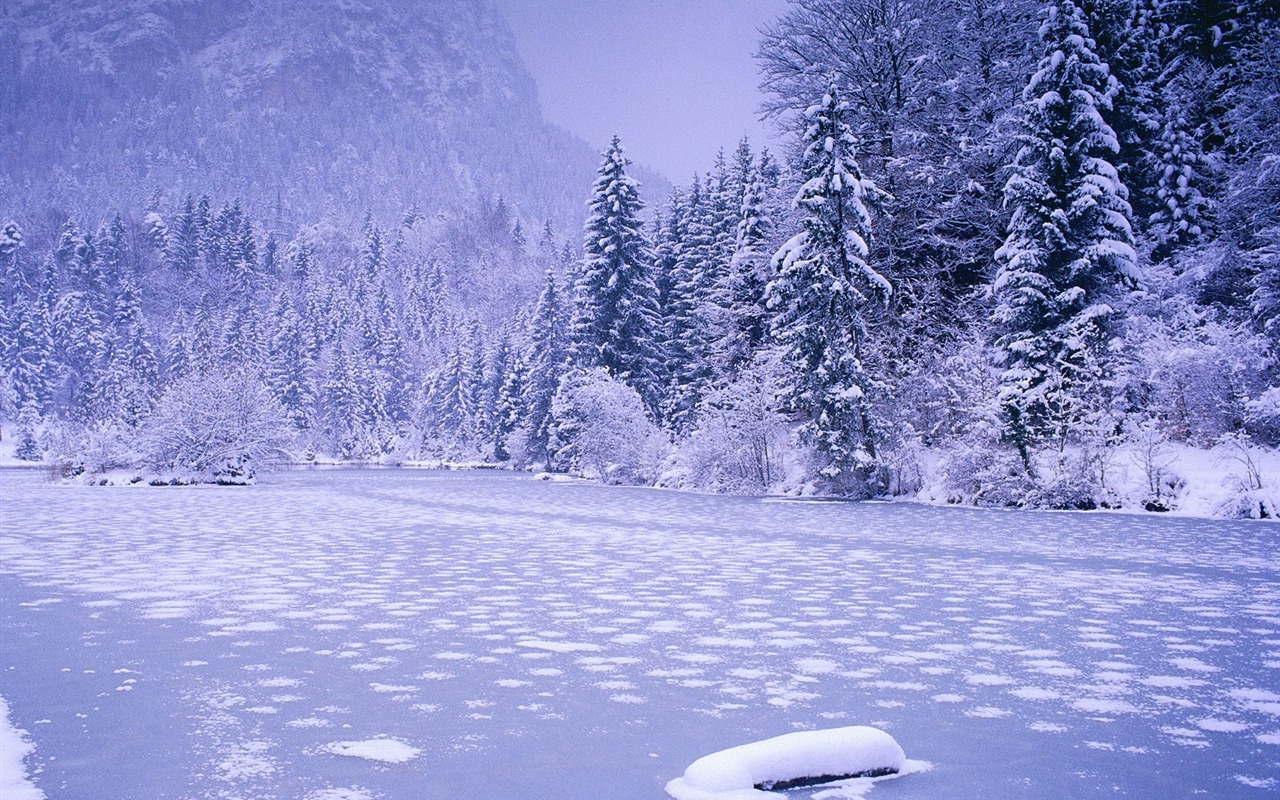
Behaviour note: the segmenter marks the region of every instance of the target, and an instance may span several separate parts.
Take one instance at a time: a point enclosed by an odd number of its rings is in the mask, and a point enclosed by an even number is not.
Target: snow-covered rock
[[[669,782],[666,787],[667,794],[678,800],[760,800],[777,797],[768,791],[830,782],[849,778],[876,777],[900,773],[906,764],[904,751],[890,734],[869,726],[850,726],[832,729],[796,732],[723,750],[698,759],[685,770],[684,775]]]

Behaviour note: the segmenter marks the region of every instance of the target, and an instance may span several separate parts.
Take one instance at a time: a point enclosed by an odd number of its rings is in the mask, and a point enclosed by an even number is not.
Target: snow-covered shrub
[[[612,483],[652,484],[670,447],[666,437],[650,419],[640,396],[634,389],[614,379],[601,368],[571,371],[562,378],[552,403],[551,446],[555,468]]]
[[[208,373],[188,376],[175,382],[161,398],[139,435],[139,447],[145,467],[158,472],[171,472],[220,483],[247,483],[264,461],[280,457],[293,434],[286,412],[259,379],[249,373],[217,370]]]
[[[1250,430],[1254,432],[1254,438],[1264,443],[1275,445],[1280,443],[1280,387],[1269,387],[1246,404],[1247,418],[1246,422]]]
[[[518,425],[508,433],[503,444],[507,459],[515,469],[527,469],[535,465],[533,436],[529,427],[525,425]]]
[[[1226,479],[1227,484],[1232,491],[1216,510],[1218,516],[1246,519],[1280,519],[1280,492],[1273,486],[1264,483],[1261,454],[1242,433],[1232,433],[1222,437],[1219,444],[1225,452],[1223,458],[1236,467]]]
[[[1002,424],[997,401],[999,370],[992,364],[983,331],[976,331],[920,359],[918,368],[903,378],[894,393],[893,419],[907,421],[927,446],[946,445],[979,437],[998,437]]]
[[[1105,469],[1113,452],[1085,446],[1074,446],[1057,452],[1041,453],[1036,464],[1036,475],[1025,499],[1025,505],[1040,508],[1082,510],[1091,510],[1103,505],[1116,505],[1106,502]]]
[[[924,450],[921,438],[908,422],[886,431],[879,443],[877,453],[884,493],[890,496],[900,497],[913,495],[921,489],[925,481],[922,455]]]
[[[782,460],[790,434],[787,418],[777,410],[778,395],[781,390],[780,372],[765,363],[748,369],[733,383],[708,395],[697,410],[695,431],[680,446],[675,459],[681,474],[680,483],[700,489],[726,493],[763,493],[773,487],[782,476]]]
[[[1144,313],[1131,316],[1121,348],[1124,357],[1114,381],[1118,393],[1147,416],[1159,420],[1172,439],[1206,448],[1227,432],[1239,429],[1249,417],[1248,400],[1261,394],[1266,357],[1266,342],[1243,326],[1231,324],[1178,298],[1158,304]]]
[[[957,448],[946,460],[942,468],[950,502],[995,507],[1023,506],[1035,486],[1016,449],[991,440],[985,441],[978,440]]]
[[[1144,508],[1149,511],[1168,511],[1177,507],[1178,495],[1186,483],[1173,469],[1175,457],[1168,445],[1168,438],[1160,424],[1150,419],[1140,419],[1132,423],[1126,437],[1125,445],[1132,459],[1141,471],[1145,481],[1145,496],[1141,501]]]

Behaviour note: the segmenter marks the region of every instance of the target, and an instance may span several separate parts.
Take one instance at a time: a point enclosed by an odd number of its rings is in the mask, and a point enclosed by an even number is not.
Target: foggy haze
[[[786,0],[656,0],[636,3],[625,0],[550,0],[533,4],[517,0],[495,0],[509,22],[524,63],[536,80],[545,119],[587,140],[595,149],[602,149],[614,133],[620,134],[631,158],[664,173],[671,181],[684,182],[696,171],[705,171],[719,147],[731,148],[745,133],[755,146],[774,146],[771,127],[759,121],[760,81],[754,56],[759,44],[759,29],[785,12]]]

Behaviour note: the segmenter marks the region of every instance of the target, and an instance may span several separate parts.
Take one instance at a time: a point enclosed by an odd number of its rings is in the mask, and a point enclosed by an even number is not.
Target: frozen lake
[[[1125,516],[982,511],[905,505],[785,502],[543,482],[512,474],[355,470],[281,473],[252,489],[93,489],[45,485],[39,472],[0,470],[0,694],[37,746],[34,779],[50,799],[177,798],[661,800],[665,783],[706,752],[794,730],[866,723],[882,727],[933,770],[876,785],[870,798],[1270,798],[1280,784],[1280,526]],[[841,793],[801,790],[789,796],[837,798]]]

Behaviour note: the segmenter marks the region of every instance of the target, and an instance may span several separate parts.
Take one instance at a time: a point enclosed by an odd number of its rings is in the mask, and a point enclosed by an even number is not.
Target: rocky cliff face
[[[521,64],[505,21],[482,0],[105,0],[101,1],[5,0],[0,25],[0,212],[101,214],[104,210],[174,199],[188,192],[240,197],[261,212],[304,220],[331,212],[346,217],[451,207],[500,194],[528,220],[550,218],[569,225],[580,216],[596,157],[585,144],[542,120],[533,81]]]

